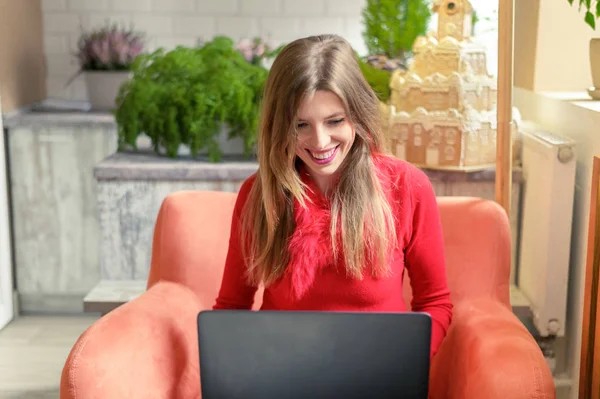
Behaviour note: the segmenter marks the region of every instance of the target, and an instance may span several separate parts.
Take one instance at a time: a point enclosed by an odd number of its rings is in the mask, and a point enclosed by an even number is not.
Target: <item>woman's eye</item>
[[[337,125],[344,121],[344,118],[340,118],[342,119],[331,120],[330,123],[330,124],[335,125]]]
[[[297,129],[301,129],[307,126],[307,124],[305,123],[298,123],[297,125]]]

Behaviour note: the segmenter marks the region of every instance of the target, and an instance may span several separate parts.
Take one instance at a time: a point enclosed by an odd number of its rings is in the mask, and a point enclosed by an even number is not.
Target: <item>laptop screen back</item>
[[[420,313],[375,313],[252,311],[202,311],[198,317],[202,399],[256,399],[275,398],[279,399],[370,398],[385,399],[389,398],[426,399],[428,392],[431,319],[429,315]]]

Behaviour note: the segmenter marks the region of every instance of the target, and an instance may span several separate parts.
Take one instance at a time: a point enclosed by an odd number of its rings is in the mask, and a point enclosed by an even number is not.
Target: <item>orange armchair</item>
[[[221,192],[180,192],[168,196],[160,209],[154,234],[152,259],[146,293],[102,317],[84,332],[70,352],[62,373],[60,395],[61,399],[80,398],[200,398],[200,385],[196,317],[199,310],[211,308],[217,295],[227,250],[231,215],[237,194]],[[430,398],[517,399],[555,399],[555,390],[551,373],[536,342],[512,312],[509,301],[510,233],[507,216],[495,202],[474,198],[442,197],[438,200],[444,231],[449,282],[455,307],[453,321],[446,338],[431,364]],[[258,291],[255,309],[260,306],[262,292]],[[405,297],[410,298],[410,286],[404,286]]]

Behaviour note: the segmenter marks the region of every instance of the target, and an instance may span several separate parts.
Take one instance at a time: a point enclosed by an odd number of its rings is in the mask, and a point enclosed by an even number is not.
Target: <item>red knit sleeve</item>
[[[239,191],[232,215],[231,230],[229,241],[229,246],[220,289],[213,309],[251,309],[254,301],[254,298],[257,288],[248,284],[246,278],[246,263],[243,257],[241,249],[240,230],[240,216],[255,178],[255,174],[246,180],[242,185]]]
[[[407,180],[412,199],[412,234],[405,252],[405,264],[409,274],[413,295],[411,306],[413,311],[430,313],[432,324],[431,357],[435,354],[445,336],[452,318],[452,304],[447,279],[443,234],[436,197],[432,186],[426,174],[419,170],[411,167],[409,171],[410,176]]]

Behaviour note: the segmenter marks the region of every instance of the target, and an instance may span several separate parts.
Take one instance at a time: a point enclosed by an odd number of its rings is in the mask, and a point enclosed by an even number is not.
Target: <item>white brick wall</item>
[[[68,0],[68,9],[75,11],[81,11],[88,12],[108,10],[109,6],[109,0]]]
[[[133,24],[135,29],[145,32],[150,50],[160,47],[173,48],[179,44],[192,46],[200,39],[209,40],[215,35],[226,35],[238,40],[245,37],[268,36],[278,44],[303,36],[322,33],[337,33],[348,39],[359,53],[364,54],[366,50],[361,35],[362,28],[361,12],[366,0],[41,0],[44,17],[44,41],[48,64],[48,92],[50,96],[74,99],[87,99],[83,78],[79,77],[68,87],[63,87],[78,67],[71,53],[75,50],[81,27],[88,28],[100,26],[107,21]]]
[[[115,11],[127,11],[148,12],[152,11],[152,0],[111,0],[111,9]]]

